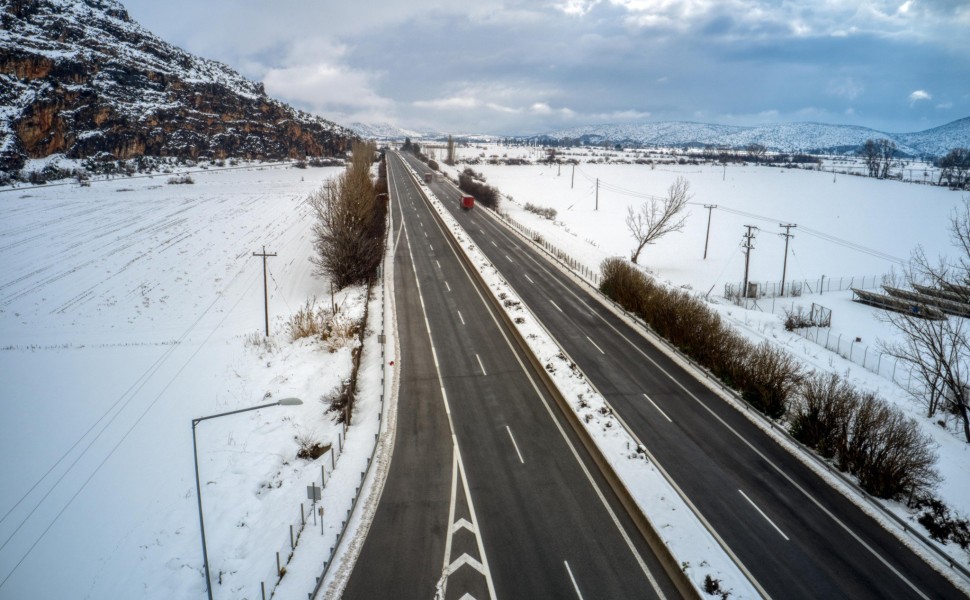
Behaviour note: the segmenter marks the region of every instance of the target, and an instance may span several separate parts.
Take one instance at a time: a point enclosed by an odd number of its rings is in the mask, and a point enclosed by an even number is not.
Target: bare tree
[[[631,261],[636,263],[640,254],[644,247],[670,232],[681,231],[689,213],[683,214],[688,202],[692,197],[689,191],[689,181],[683,177],[679,177],[670,186],[666,197],[661,199],[653,198],[641,205],[639,211],[635,212],[632,206],[628,208],[628,215],[625,220],[626,225],[636,241],[636,246],[631,255]]]
[[[944,179],[948,180],[946,184],[952,187],[965,188],[970,181],[970,149],[964,148],[955,148],[937,162],[937,166],[941,168],[939,183],[942,185]]]
[[[746,146],[746,149],[749,159],[755,162],[759,162],[763,160],[766,154],[767,150],[766,146],[758,143],[751,143]]]
[[[887,312],[885,317],[902,335],[902,341],[881,344],[885,352],[911,367],[918,380],[909,392],[927,407],[927,417],[932,417],[941,410],[948,415],[957,415],[961,421],[966,441],[970,442],[970,350],[970,327],[964,317],[952,317],[937,321],[923,319],[914,314]],[[931,261],[920,247],[915,250],[906,273],[907,282],[934,286],[959,294],[964,302],[970,302],[970,289],[966,284],[970,275],[970,198],[964,198],[963,207],[952,213],[950,227],[951,239],[957,252],[957,258]]]
[[[311,196],[308,201],[317,219],[313,226],[313,244],[317,255],[311,258],[317,274],[327,276],[339,288],[366,280],[373,275],[383,251],[383,233],[384,205],[377,200],[375,187],[370,175],[370,168],[376,151],[373,144],[355,143],[351,163],[347,171],[327,182],[322,189]]]
[[[888,139],[883,139],[877,140],[867,139],[862,148],[861,153],[864,159],[870,177],[886,178],[889,174],[889,170],[893,164],[892,160],[895,155],[896,150],[896,146],[894,142]]]

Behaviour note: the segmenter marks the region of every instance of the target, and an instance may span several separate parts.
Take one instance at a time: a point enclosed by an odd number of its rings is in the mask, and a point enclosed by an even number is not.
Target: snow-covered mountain
[[[730,126],[688,122],[665,122],[584,126],[562,130],[528,138],[543,141],[555,140],[560,141],[573,140],[589,144],[616,144],[646,146],[710,146],[740,148],[752,144],[760,144],[773,151],[787,152],[836,153],[855,152],[866,140],[887,138],[895,142],[900,154],[915,156],[941,156],[954,147],[970,147],[970,117],[921,132],[898,134],[883,132],[865,127],[816,123],[786,123],[753,127]]]
[[[386,122],[376,123],[370,123],[354,122],[349,125],[349,128],[362,137],[367,139],[390,140],[395,140],[407,138],[416,139],[422,139],[426,137],[437,137],[441,134],[434,132],[424,132],[403,128]]]
[[[273,158],[329,155],[346,150],[354,132],[265,96],[263,85],[246,79],[222,63],[199,58],[167,43],[131,20],[123,6],[115,0],[0,0],[0,170],[18,170],[27,158],[40,158],[60,152],[75,159],[98,155],[118,159],[142,156]]]

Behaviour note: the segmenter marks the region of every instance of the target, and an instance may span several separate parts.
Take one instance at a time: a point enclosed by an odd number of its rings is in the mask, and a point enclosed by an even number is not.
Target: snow
[[[922,408],[898,383],[906,381],[905,368],[894,369],[888,357],[878,358],[878,340],[892,340],[896,334],[879,316],[880,311],[851,301],[851,291],[807,293],[798,298],[762,299],[747,311],[722,298],[724,284],[741,282],[745,262],[740,246],[745,223],[760,226],[751,257],[751,280],[780,282],[785,246],[778,223],[797,223],[789,248],[787,281],[804,280],[816,290],[823,274],[827,282],[842,280],[843,289],[865,276],[868,281],[894,271],[899,275],[900,265],[918,244],[932,257],[950,252],[948,228],[950,215],[964,201],[961,194],[937,187],[840,175],[810,170],[745,166],[601,164],[605,156],[623,154],[587,149],[570,151],[581,160],[572,188],[570,165],[501,166],[486,164],[471,165],[506,196],[501,208],[515,221],[533,230],[595,273],[604,257],[628,256],[633,241],[624,224],[627,206],[637,207],[646,199],[615,191],[622,190],[661,197],[677,176],[688,178],[694,196],[684,231],[665,236],[642,252],[639,263],[659,280],[709,296],[713,308],[742,333],[755,341],[768,339],[780,344],[811,368],[846,375],[855,386],[871,390],[918,421],[937,446],[938,469],[943,479],[935,492],[962,517],[970,516],[970,448],[952,420],[945,428],[926,419]],[[814,303],[832,308],[832,331],[822,330],[819,344],[783,329],[782,310]],[[459,149],[459,159],[524,156],[535,160],[542,151],[522,147],[478,146]],[[523,210],[526,202],[557,209],[555,222]],[[703,257],[708,212],[703,206],[714,204],[707,261]],[[888,501],[885,507],[919,527],[903,504]],[[965,566],[970,564],[970,555],[949,545],[944,549]],[[825,349],[826,337],[833,349],[839,339],[843,356]],[[599,210],[595,210],[595,179],[600,179]],[[453,174],[466,166],[459,163]]]
[[[0,276],[0,378],[4,383],[0,429],[0,479],[0,598],[200,597],[205,595],[192,458],[191,419],[298,396],[302,406],[276,406],[198,423],[196,431],[209,557],[216,598],[259,598],[261,579],[271,592],[277,551],[287,560],[290,524],[298,524],[307,486],[327,474],[325,535],[306,529],[300,546],[333,545],[342,506],[349,507],[379,430],[381,355],[375,347],[383,296],[371,300],[372,327],[366,339],[356,425],[346,435],[320,400],[349,375],[354,341],[290,340],[283,324],[308,299],[330,306],[329,283],[312,275],[309,210],[304,199],[340,169],[255,168],[194,172],[195,185],[165,185],[167,176],[100,180],[85,188],[74,185],[7,189],[0,193],[0,249],[5,261]],[[299,546],[284,581],[309,592],[327,557],[322,551],[301,568]],[[360,319],[366,302],[363,288],[347,288],[333,297],[345,319]],[[267,260],[271,336],[263,338],[262,261],[251,254],[263,248],[278,255]],[[296,458],[299,436],[344,450],[310,462]]]

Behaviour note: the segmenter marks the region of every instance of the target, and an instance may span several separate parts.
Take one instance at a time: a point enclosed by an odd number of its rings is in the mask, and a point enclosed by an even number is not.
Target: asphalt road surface
[[[599,304],[590,291],[549,264],[529,243],[509,230],[479,206],[469,212],[458,209],[459,194],[453,184],[439,177],[429,186],[543,324],[663,466],[763,588],[772,598],[965,598],[964,594],[892,535],[675,362],[668,358],[632,327]],[[429,171],[426,165],[403,153],[419,175]]]
[[[397,432],[390,470],[375,517],[344,593],[344,598],[432,598],[441,591],[447,600],[465,598],[634,598],[679,597],[669,579],[531,369],[464,268],[399,159],[389,153],[389,180],[393,224],[395,298],[401,347]]]

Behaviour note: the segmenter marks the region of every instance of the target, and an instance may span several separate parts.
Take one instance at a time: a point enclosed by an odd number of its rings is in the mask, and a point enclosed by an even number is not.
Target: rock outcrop
[[[223,64],[197,57],[161,40],[131,20],[123,6],[114,0],[0,0],[0,171],[21,169],[26,159],[62,153],[71,158],[103,156],[122,160],[146,155],[163,157],[271,159],[326,156],[344,152],[356,134],[331,122],[293,108],[266,96],[262,84],[250,81]]]

